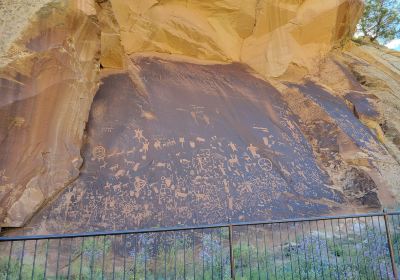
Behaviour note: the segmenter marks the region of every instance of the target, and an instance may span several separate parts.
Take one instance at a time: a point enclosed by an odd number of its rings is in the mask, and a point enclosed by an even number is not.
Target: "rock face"
[[[64,4],[47,6],[39,11],[32,24],[22,37],[18,47],[24,50],[24,55],[10,62],[0,70],[0,89],[1,93],[0,106],[0,199],[1,205],[0,226],[21,226],[48,200],[60,191],[70,182],[78,176],[82,161],[80,150],[85,125],[97,84],[97,67],[96,59],[100,49],[98,30],[95,20],[82,12]]]
[[[397,90],[400,85],[400,54],[370,45],[358,45],[348,40],[362,11],[362,2],[358,0],[212,1],[146,0],[66,1],[36,1],[29,5],[6,3],[0,10],[6,20],[1,27],[4,31],[0,49],[0,227],[27,226],[37,233],[225,222],[229,220],[260,220],[363,210],[394,205],[399,198],[400,166],[400,97]],[[9,16],[16,11],[23,12],[26,20]]]
[[[129,54],[146,51],[179,54],[202,59],[229,62],[241,62],[248,65],[259,73],[266,76],[279,76],[285,73],[290,63],[294,63],[313,70],[320,60],[331,48],[339,43],[347,36],[353,32],[362,9],[362,2],[349,0],[328,0],[324,1],[312,0],[285,0],[281,1],[265,0],[251,0],[247,1],[235,0],[214,0],[210,1],[194,0],[184,1],[168,0],[164,1],[158,0],[141,0],[137,1],[111,0],[112,7],[120,27],[121,40],[125,50]]]
[[[319,168],[308,143],[298,126],[298,121],[281,98],[280,94],[268,83],[251,75],[240,65],[200,65],[139,57],[132,61],[138,69],[137,75],[146,90],[141,92],[137,84],[133,83],[127,74],[115,74],[104,78],[94,101],[89,121],[88,140],[84,148],[85,165],[79,179],[68,188],[42,215],[47,217],[46,224],[49,230],[59,229],[60,216],[64,219],[63,224],[94,228],[105,226],[112,220],[117,226],[138,227],[158,225],[220,223],[228,220],[251,219],[263,219],[277,215],[292,216],[298,213],[313,214],[319,211],[326,212],[333,206],[343,202],[342,194],[328,187],[330,178]]]

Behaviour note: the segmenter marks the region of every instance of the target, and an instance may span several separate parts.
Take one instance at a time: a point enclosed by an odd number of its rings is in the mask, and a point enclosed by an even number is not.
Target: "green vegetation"
[[[364,37],[369,38],[373,42],[378,40],[382,43],[385,43],[396,38],[400,37],[400,0],[365,0],[365,8],[363,16],[360,21],[358,27],[358,32]]]
[[[50,248],[46,270],[46,279],[181,279],[203,279],[230,279],[230,264],[227,229],[222,231],[216,230],[214,234],[207,233],[195,236],[191,233],[172,235],[141,234],[135,237],[106,237],[86,238],[83,243],[79,238],[72,242],[67,240],[61,245],[61,258],[57,255],[58,241],[54,240]],[[282,233],[285,237],[279,236],[268,237],[268,232],[260,230],[240,233],[235,235],[233,250],[235,265],[236,279],[378,279],[392,279],[390,261],[386,233],[375,225],[355,225],[356,230],[339,231],[334,234],[316,231],[309,232],[290,239],[287,232]],[[32,250],[26,252],[22,269],[20,265],[22,248],[14,242],[13,255],[9,263],[8,256],[0,257],[0,279],[6,279],[7,270],[9,274],[9,279],[44,279],[45,265],[46,241],[40,245],[32,278]],[[396,252],[400,250],[400,234],[392,234],[393,245]],[[396,261],[400,262],[399,254],[396,253]],[[56,267],[57,259],[59,260],[58,273]],[[67,266],[70,260],[71,266]]]

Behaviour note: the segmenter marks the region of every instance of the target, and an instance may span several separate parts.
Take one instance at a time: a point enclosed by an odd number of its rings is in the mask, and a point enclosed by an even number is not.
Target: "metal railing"
[[[96,232],[91,233],[33,236],[9,237],[0,237],[0,279],[242,279],[398,279],[397,271],[400,264],[400,212],[381,213],[285,220],[262,222],[245,222],[189,227],[174,227],[158,229]]]

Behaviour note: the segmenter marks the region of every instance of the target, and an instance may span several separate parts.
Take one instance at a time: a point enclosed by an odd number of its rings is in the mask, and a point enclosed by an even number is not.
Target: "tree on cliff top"
[[[369,38],[373,42],[377,40],[383,43],[385,43],[396,38],[400,37],[400,0],[365,0],[365,7],[364,14],[359,23],[358,27],[358,31],[361,35],[361,36]]]

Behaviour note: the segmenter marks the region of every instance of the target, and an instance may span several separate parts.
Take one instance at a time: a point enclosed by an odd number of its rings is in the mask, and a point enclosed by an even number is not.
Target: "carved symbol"
[[[205,139],[200,137],[198,137],[197,136],[196,141],[201,142],[199,143],[205,142]]]
[[[9,129],[14,128],[12,127],[21,128],[25,123],[25,119],[21,117],[16,117],[11,120],[9,125]]]
[[[179,140],[179,142],[181,145],[183,147],[185,140],[183,137],[180,137]]]
[[[103,126],[102,131],[109,133],[111,133],[113,131],[113,127],[104,127]]]
[[[136,140],[137,138],[140,143],[142,140],[146,140],[146,139],[143,135],[143,130],[141,129],[135,129],[134,132],[135,130],[135,135],[134,137]]]
[[[262,158],[258,160],[258,164],[261,169],[265,171],[271,171],[272,169],[272,163],[269,159],[263,158]]]
[[[250,146],[246,149],[252,154],[253,158],[254,158],[258,157],[257,150],[259,149],[256,147],[252,145],[254,144],[250,144]]]
[[[106,151],[104,147],[99,145],[99,146],[94,147],[93,152],[92,150],[93,157],[99,160],[103,160],[104,159],[106,155]]]
[[[143,145],[140,151],[140,152],[147,153],[149,149],[149,142],[145,142],[144,144],[143,142]]]
[[[158,140],[156,140],[154,144],[154,148],[157,150],[161,149],[161,142]]]
[[[235,144],[231,142],[227,145],[232,149],[232,152],[237,152],[237,149]]]
[[[235,164],[240,165],[239,162],[237,155],[231,155],[229,156],[232,158],[228,159],[229,166],[230,165],[232,168]]]

